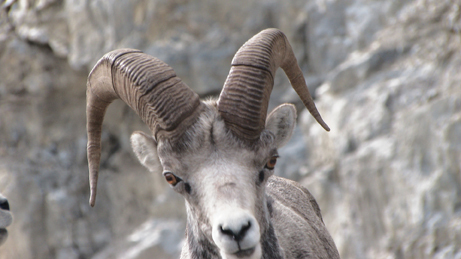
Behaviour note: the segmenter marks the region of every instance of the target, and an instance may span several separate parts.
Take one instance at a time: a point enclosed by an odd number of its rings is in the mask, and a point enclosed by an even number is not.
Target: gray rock
[[[453,6],[431,1],[431,11],[426,11],[418,0],[405,7],[395,23],[385,28],[375,42],[361,52],[352,53],[345,61],[331,72],[327,80],[318,91],[320,109],[332,129],[331,133],[323,133],[306,112],[301,115],[301,125],[307,137],[307,150],[316,150],[308,153],[309,168],[323,168],[302,180],[317,197],[324,214],[326,223],[332,233],[343,258],[457,258],[461,255],[459,239],[459,222],[461,218],[459,207],[461,181],[460,176],[459,131],[454,135],[461,113],[461,92],[452,86],[460,76],[451,69],[459,64],[461,43],[458,39],[451,41],[444,28]]]
[[[130,149],[129,136],[133,130],[149,131],[136,114],[119,101],[109,107],[104,124],[103,157],[97,205],[90,210],[88,202],[85,119],[85,84],[89,70],[105,52],[121,47],[138,48],[167,62],[183,80],[203,97],[219,93],[230,68],[230,62],[236,50],[255,33],[267,27],[279,27],[288,36],[321,114],[332,129],[328,134],[304,110],[281,70],[276,75],[270,109],[282,102],[294,102],[299,110],[299,127],[286,147],[282,148],[276,173],[298,180],[310,189],[320,204],[326,225],[330,230],[343,258],[461,258],[461,139],[461,72],[460,3],[456,1],[420,0],[390,1],[353,0],[345,1],[275,1],[271,0],[227,1],[198,0],[194,1],[138,1],[38,0],[34,1],[4,1],[0,16],[0,176],[0,191],[9,197],[15,217],[7,243],[0,248],[0,258],[111,258],[115,252],[131,258],[176,258],[183,235],[185,214],[183,198],[166,186],[160,174],[150,174],[137,163]]]
[[[276,175],[290,179],[296,180],[300,180],[307,172],[307,168],[305,167],[306,147],[304,143],[303,136],[301,131],[299,127],[296,127],[292,137],[290,141],[283,147],[279,149],[279,154],[280,156],[277,160],[277,164]]]
[[[184,221],[180,219],[175,220],[169,219],[150,219],[144,223],[132,232],[128,234],[123,240],[117,240],[103,250],[92,257],[94,259],[119,258],[129,259],[136,258],[152,258],[153,254],[157,258],[178,258],[184,241],[182,237],[185,226]]]

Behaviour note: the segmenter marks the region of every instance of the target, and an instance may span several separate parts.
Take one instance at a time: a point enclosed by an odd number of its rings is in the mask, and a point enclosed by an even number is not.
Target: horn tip
[[[95,193],[91,192],[89,201],[89,205],[92,207],[96,206],[95,205],[95,200],[96,196]]]
[[[320,126],[328,132],[330,131],[330,130],[329,126],[325,123],[321,117],[319,117],[315,116],[316,121],[320,124]]]

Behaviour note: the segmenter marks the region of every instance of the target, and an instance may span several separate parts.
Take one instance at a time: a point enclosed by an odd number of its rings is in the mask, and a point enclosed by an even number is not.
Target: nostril
[[[6,210],[10,210],[9,204],[7,200],[5,199],[1,199],[0,202],[0,209]]]
[[[230,237],[234,240],[238,242],[242,240],[245,236],[247,232],[251,227],[251,222],[248,221],[247,224],[243,225],[240,229],[236,231],[229,228],[223,228],[223,226],[221,225],[219,226],[221,233]]]
[[[242,238],[246,235],[246,233],[251,227],[251,222],[247,222],[247,224],[241,228],[241,229],[238,235],[239,236]]]
[[[219,226],[219,227],[222,234],[232,237],[234,239],[235,239],[235,235],[236,236],[234,232],[230,229],[223,229],[222,225]]]

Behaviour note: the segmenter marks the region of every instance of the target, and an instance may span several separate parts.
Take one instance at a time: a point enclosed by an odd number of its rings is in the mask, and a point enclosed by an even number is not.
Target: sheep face
[[[267,118],[266,129],[262,132],[258,143],[250,147],[232,135],[221,118],[214,102],[209,102],[197,121],[185,135],[185,140],[180,142],[182,147],[173,146],[166,140],[155,141],[152,137],[140,132],[133,133],[131,140],[133,149],[142,164],[153,172],[159,162],[163,168],[163,175],[172,188],[185,197],[188,217],[188,224],[187,235],[189,248],[197,243],[201,246],[205,244],[212,251],[224,258],[261,258],[262,249],[260,240],[268,230],[270,224],[265,192],[265,187],[267,180],[273,173],[276,160],[278,156],[277,148],[283,145],[291,136],[295,123],[296,113],[293,105],[282,105],[276,108]]]

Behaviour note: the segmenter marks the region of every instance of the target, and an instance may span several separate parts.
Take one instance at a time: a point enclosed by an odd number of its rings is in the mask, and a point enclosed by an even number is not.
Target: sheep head
[[[156,164],[161,164],[166,181],[178,192],[185,196],[188,218],[188,246],[192,247],[194,242],[201,242],[201,246],[210,247],[209,254],[203,257],[220,255],[224,258],[260,258],[263,248],[274,244],[260,242],[263,236],[273,234],[269,223],[265,189],[268,179],[272,174],[278,154],[276,149],[288,141],[295,125],[296,113],[293,105],[285,104],[278,107],[267,117],[267,108],[273,85],[273,79],[278,66],[284,70],[294,88],[307,108],[318,122],[328,131],[328,127],[321,118],[310,95],[303,76],[286,36],[278,29],[266,29],[252,38],[239,49],[232,62],[232,67],[218,101],[200,101],[197,95],[179,79],[171,68],[161,61],[137,50],[123,49],[108,53],[97,63],[88,78],[87,103],[88,154],[91,193],[90,204],[94,207],[101,148],[100,141],[102,122],[106,108],[115,98],[120,98],[138,113],[151,130],[152,136],[136,131],[131,138],[133,150],[143,165],[153,171]]]

